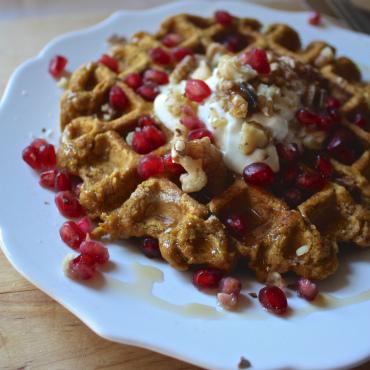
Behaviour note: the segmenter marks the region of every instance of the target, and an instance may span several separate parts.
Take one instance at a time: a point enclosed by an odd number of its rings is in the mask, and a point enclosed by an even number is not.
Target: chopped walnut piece
[[[223,55],[227,53],[227,49],[219,43],[213,42],[207,47],[206,52],[206,58],[210,63],[212,67],[214,67],[218,64],[221,57]]]
[[[240,148],[243,153],[247,155],[253,153],[255,149],[259,148],[263,148],[267,146],[269,142],[269,138],[268,134],[264,128],[257,122],[252,121],[243,123],[241,130]]]
[[[236,94],[232,97],[231,104],[230,114],[236,118],[244,118],[247,116],[248,112],[248,103],[241,95],[237,94]]]
[[[175,68],[172,72],[170,76],[170,82],[173,83],[178,83],[181,81],[186,79],[192,71],[197,67],[196,58],[195,60],[194,56],[188,55],[178,63]]]
[[[234,56],[224,55],[220,59],[218,66],[218,74],[220,78],[227,80],[231,80],[237,82],[245,82],[251,79],[257,75],[257,72],[251,67],[247,64],[243,65],[238,57]]]

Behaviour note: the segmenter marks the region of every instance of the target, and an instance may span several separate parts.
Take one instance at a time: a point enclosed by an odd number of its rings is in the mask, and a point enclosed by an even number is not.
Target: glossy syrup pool
[[[134,263],[132,267],[134,274],[134,280],[125,282],[111,277],[107,277],[107,284],[105,288],[110,290],[119,295],[126,296],[146,302],[162,310],[168,311],[185,317],[207,319],[211,320],[220,319],[226,316],[229,312],[221,309],[216,302],[216,293],[215,295],[214,306],[198,303],[176,304],[164,299],[153,293],[154,284],[164,284],[164,275],[162,271],[155,267]],[[303,307],[295,308],[290,310],[288,316],[291,317],[305,317],[315,312],[320,311],[334,310],[343,307],[358,304],[370,300],[370,289],[357,294],[352,295],[342,298],[336,297],[330,294],[322,293],[312,302],[308,302],[304,301]],[[253,299],[246,294],[241,295],[241,303],[238,308],[233,314],[238,314],[250,320],[263,320],[268,318],[268,316],[261,307],[260,313],[242,302]]]

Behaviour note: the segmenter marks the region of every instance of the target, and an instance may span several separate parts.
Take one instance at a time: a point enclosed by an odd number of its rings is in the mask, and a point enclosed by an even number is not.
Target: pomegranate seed
[[[159,93],[158,85],[157,85],[153,83],[145,83],[137,89],[137,93],[143,98],[148,101],[154,101],[154,100]]]
[[[85,255],[80,255],[70,261],[68,271],[71,276],[76,279],[81,280],[88,280],[92,278],[94,276],[95,272],[95,265],[93,260],[89,256]]]
[[[82,218],[77,222],[77,224],[81,231],[85,234],[87,234],[91,233],[92,229],[92,225],[90,219],[86,216]]]
[[[117,60],[111,56],[107,55],[108,54],[103,54],[99,60],[98,62],[104,65],[114,72],[118,73],[119,71],[119,64]]]
[[[128,86],[135,90],[139,88],[143,83],[143,81],[142,76],[138,73],[135,72],[133,73],[128,74],[124,80],[124,81]]]
[[[341,115],[338,109],[336,108],[330,108],[329,107],[328,112],[330,116],[334,121],[339,122],[341,121]]]
[[[173,33],[168,33],[168,34],[164,36],[161,40],[161,43],[166,46],[170,48],[177,46],[182,40],[182,38],[179,34]]]
[[[239,214],[231,214],[226,218],[225,222],[229,231],[233,234],[237,236],[242,236],[246,234],[248,222],[246,216]]]
[[[325,105],[326,109],[337,109],[341,107],[341,102],[339,100],[332,96],[330,96],[325,99]]]
[[[55,188],[55,179],[58,172],[56,169],[52,169],[54,170],[49,170],[41,173],[39,182],[41,186],[49,189],[54,190]]]
[[[279,315],[281,315],[287,312],[288,306],[287,299],[285,293],[279,287],[275,286],[268,286],[263,288],[259,291],[258,298],[262,306],[269,311]]]
[[[284,191],[283,195],[284,199],[288,205],[292,208],[293,208],[297,207],[301,202],[302,204],[302,194],[300,190],[295,188],[292,188],[285,191]]]
[[[319,154],[316,159],[315,167],[321,174],[323,176],[328,179],[330,179],[333,173],[333,168],[328,158],[324,156]]]
[[[188,47],[180,47],[172,50],[172,55],[175,61],[179,62],[187,56],[189,55],[191,56],[194,54],[192,49]]]
[[[215,18],[216,22],[226,27],[231,25],[233,21],[234,17],[228,12],[224,10],[219,10],[214,13]]]
[[[299,151],[298,146],[294,143],[286,144],[286,145],[278,143],[276,146],[277,151],[280,159],[285,161],[288,162],[293,162],[298,160],[300,154]]]
[[[239,296],[242,286],[242,284],[240,280],[232,277],[225,277],[220,280],[218,288],[219,288],[219,292],[225,293],[228,294],[234,294],[237,296]]]
[[[188,140],[194,140],[201,139],[205,137],[208,137],[213,144],[214,142],[214,137],[212,133],[208,130],[204,128],[198,128],[200,129],[196,129],[189,132],[188,136]]]
[[[150,145],[151,146],[151,150],[154,150],[158,148],[166,143],[166,137],[164,133],[155,126],[153,125],[149,125],[151,126],[144,126],[142,130],[142,132],[145,138]]]
[[[138,165],[138,172],[141,178],[145,180],[149,178],[154,176],[159,175],[164,172],[165,168],[164,167],[164,162],[162,157],[156,155],[150,154],[145,156],[140,160],[140,161]]]
[[[102,242],[91,240],[86,240],[82,242],[80,246],[80,250],[82,255],[86,255],[92,258],[93,261],[98,264],[105,264],[109,259],[109,254],[108,250]]]
[[[248,41],[245,36],[238,34],[233,34],[235,35],[230,35],[226,37],[222,43],[227,50],[233,53],[239,52],[241,50],[246,46],[247,46]]]
[[[117,86],[113,86],[110,90],[109,95],[109,103],[111,107],[117,111],[121,111],[125,109],[128,105],[129,101],[125,93],[121,88]]]
[[[35,148],[31,146],[27,146],[22,152],[22,157],[25,162],[32,168],[36,170],[40,170],[42,167],[38,157],[38,150]]]
[[[70,177],[67,172],[63,171],[58,171],[55,177],[55,180],[54,187],[56,191],[60,191],[71,190],[72,188],[72,183]]]
[[[271,185],[274,181],[275,177],[274,173],[268,165],[262,162],[257,162],[246,166],[243,171],[243,175],[245,182],[252,185],[265,186]]]
[[[62,191],[57,193],[55,198],[55,202],[59,211],[64,217],[71,218],[76,218],[82,216],[83,212],[83,210],[78,200],[75,196],[73,192],[69,191]]]
[[[241,55],[241,62],[244,64],[248,64],[255,70],[259,73],[262,74],[269,74],[270,72],[270,64],[268,60],[266,52],[264,49],[259,49],[257,48],[250,51],[246,52]]]
[[[167,84],[169,81],[168,75],[166,72],[157,70],[155,69],[149,69],[144,72],[144,82],[152,82],[160,85]]]
[[[152,117],[148,116],[143,116],[139,118],[138,122],[138,126],[141,128],[142,128],[146,126],[156,126],[156,122]]]
[[[147,237],[148,238],[144,238],[142,246],[143,253],[148,257],[151,258],[160,258],[161,256],[161,252],[160,252],[158,239]]]
[[[310,16],[308,22],[309,20],[309,24],[316,26],[320,25],[321,21],[321,14],[318,12],[313,12]]]
[[[330,155],[339,161],[345,164],[351,164],[355,161],[356,155],[355,148],[359,145],[356,138],[352,132],[343,128],[337,130],[332,137],[327,146],[327,150]]]
[[[170,153],[167,153],[163,158],[164,163],[165,171],[171,173],[169,174],[179,175],[185,172],[184,168],[179,164],[174,162],[172,158]]]
[[[180,123],[186,127],[190,130],[201,129],[199,128],[204,128],[205,125],[204,124],[199,118],[194,115],[193,116],[187,115],[189,116],[184,116],[180,119]]]
[[[367,122],[365,118],[361,113],[357,113],[352,123],[361,128],[365,127],[367,124]]]
[[[172,60],[171,55],[166,51],[160,47],[156,47],[150,50],[150,56],[153,62],[162,65],[167,65],[171,64]]]
[[[298,174],[298,170],[296,166],[294,165],[290,165],[292,166],[286,167],[283,171],[282,169],[280,178],[281,179],[283,184],[286,185],[292,184],[295,181]]]
[[[68,222],[63,223],[59,231],[61,239],[63,240],[63,242],[69,246],[74,249],[78,249],[80,246],[83,240],[85,240],[86,236],[86,235],[75,222],[71,221],[66,221]]]
[[[40,146],[38,154],[38,158],[40,162],[42,167],[46,169],[55,167],[57,161],[54,146],[50,144],[48,144]]]
[[[207,84],[204,81],[195,79],[192,79],[187,81],[185,91],[185,96],[189,99],[196,102],[200,103],[202,102],[212,94],[211,90]]]
[[[132,142],[132,147],[134,151],[140,154],[145,154],[149,153],[152,149],[152,145],[151,144],[146,138],[143,132],[141,131],[135,131],[134,134]]]
[[[317,296],[319,292],[317,285],[310,280],[306,278],[300,278],[297,283],[297,291],[299,296],[309,301],[313,301]]]
[[[31,143],[30,146],[35,148],[35,149],[39,150],[41,146],[47,145],[48,143],[45,139],[38,138],[34,139]]]
[[[203,268],[205,269],[200,269],[194,272],[193,277],[193,282],[196,287],[200,289],[215,288],[217,287],[221,280],[223,276],[223,274],[220,270],[208,268]]]
[[[314,192],[319,191],[326,185],[326,180],[318,173],[314,172],[310,172],[310,173],[306,172],[299,175],[298,176],[296,180],[296,184],[299,188],[303,190],[314,191]]]
[[[305,125],[315,125],[319,123],[320,119],[320,117],[312,112],[305,108],[300,108],[296,113],[296,119],[301,123]]]
[[[317,125],[319,129],[321,129],[325,131],[331,130],[334,126],[336,122],[334,121],[335,114],[332,113],[328,115],[320,115],[319,118]]]
[[[48,70],[50,74],[51,75],[55,78],[59,78],[64,71],[64,70],[68,62],[68,61],[65,57],[60,55],[55,55],[50,61]]]

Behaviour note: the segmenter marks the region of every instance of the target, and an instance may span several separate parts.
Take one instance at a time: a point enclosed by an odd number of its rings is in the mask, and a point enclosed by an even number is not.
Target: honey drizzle
[[[127,295],[140,300],[144,300],[152,305],[164,310],[179,314],[180,315],[195,318],[207,319],[211,320],[220,319],[226,316],[226,312],[217,309],[216,307],[197,303],[191,303],[180,305],[172,303],[153,294],[153,288],[155,283],[162,283],[164,280],[162,271],[154,267],[143,265],[135,263],[133,267],[135,277],[133,281],[125,282],[111,277],[107,278],[108,284],[107,288],[117,292],[123,292]],[[314,302],[307,303],[307,307],[295,309],[291,310],[290,317],[305,317],[315,312],[333,310],[342,307],[349,306],[370,300],[370,289],[361,293],[348,297],[340,298],[327,294],[321,294],[316,298]],[[268,315],[259,314],[242,310],[240,310],[235,313],[240,314],[249,319],[258,320],[268,319]]]

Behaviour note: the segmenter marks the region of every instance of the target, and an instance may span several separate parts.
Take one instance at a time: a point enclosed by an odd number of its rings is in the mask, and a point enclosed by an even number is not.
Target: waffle
[[[92,236],[98,239],[108,235],[112,240],[150,236],[158,239],[163,258],[176,269],[185,270],[193,266],[206,266],[227,271],[239,264],[254,271],[259,279],[265,280],[270,272],[292,272],[311,279],[324,279],[335,271],[338,265],[338,247],[344,243],[360,247],[370,246],[370,153],[368,149],[370,141],[370,126],[361,128],[351,123],[359,112],[370,122],[369,96],[370,87],[363,82],[357,66],[346,57],[335,58],[335,48],[323,42],[313,42],[303,49],[298,33],[284,24],[273,24],[265,32],[261,31],[261,24],[255,19],[235,18],[231,26],[225,27],[215,22],[213,18],[203,18],[186,14],[179,14],[165,20],[156,34],[139,32],[127,41],[120,41],[112,45],[110,54],[119,61],[119,73],[114,72],[102,63],[94,62],[82,66],[73,73],[61,101],[61,124],[62,136],[58,159],[59,166],[82,179],[80,201],[86,212],[97,223]],[[149,68],[168,71],[171,81],[185,80],[194,69],[194,59],[188,56],[176,65],[163,67],[152,62],[149,51],[158,46],[169,51],[160,40],[169,33],[181,34],[184,40],[177,46],[190,48],[197,54],[205,55],[210,64],[216,54],[232,54],[225,45],[232,35],[238,41],[233,51],[236,55],[257,48],[263,48],[279,56],[288,56],[301,66],[303,72],[308,65],[316,78],[336,97],[342,101],[340,113],[343,118],[341,124],[354,134],[360,147],[357,160],[348,165],[331,158],[334,175],[324,188],[308,197],[296,207],[289,207],[278,193],[247,184],[235,173],[227,169],[217,148],[206,138],[189,142],[186,150],[191,158],[201,162],[207,177],[207,185],[200,191],[187,193],[181,187],[179,176],[164,172],[161,176],[144,180],[138,175],[137,167],[143,155],[136,153],[127,141],[128,134],[134,130],[140,117],[153,114],[153,103],[147,101],[122,81],[132,72],[141,73]],[[231,212],[242,212],[248,216],[248,234],[237,238],[224,225],[225,217]],[[107,110],[109,89],[115,85],[119,86],[129,98],[129,107],[119,112]],[[167,138],[167,143],[151,154],[163,155],[170,152],[173,133],[159,122],[159,126]],[[303,165],[310,169],[313,164],[307,161]]]

